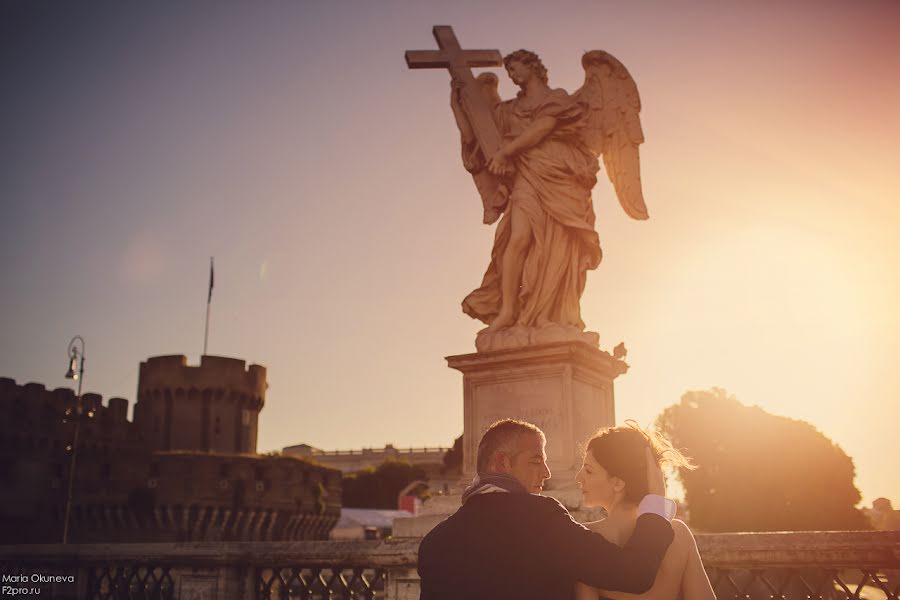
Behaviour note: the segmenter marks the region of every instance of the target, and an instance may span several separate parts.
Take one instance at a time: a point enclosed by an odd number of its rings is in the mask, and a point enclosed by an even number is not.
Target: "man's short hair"
[[[488,472],[495,454],[500,451],[511,455],[517,448],[520,436],[524,434],[539,435],[542,441],[546,442],[546,437],[542,430],[533,424],[525,421],[513,419],[504,419],[493,423],[484,434],[479,443],[476,460],[476,470],[478,474]]]

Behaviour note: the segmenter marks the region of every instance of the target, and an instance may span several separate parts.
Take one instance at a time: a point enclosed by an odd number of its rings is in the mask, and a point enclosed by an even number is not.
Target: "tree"
[[[456,438],[453,445],[443,456],[443,466],[441,470],[441,474],[458,473],[462,473],[463,451],[462,445],[463,441],[463,433],[460,436]]]
[[[680,402],[666,409],[657,420],[657,425],[675,446],[685,451],[699,467],[696,471],[680,470],[679,478],[683,484],[693,526],[707,532],[747,531],[849,530],[871,528],[861,511],[854,507],[862,497],[853,483],[855,471],[852,459],[828,438],[806,422],[770,414],[758,407],[745,406],[721,389],[715,388],[709,391],[685,392]]]
[[[365,508],[398,509],[398,494],[403,488],[413,481],[426,479],[426,475],[423,469],[412,465],[406,461],[387,460],[376,468],[369,468],[342,476],[342,506],[349,508]]]

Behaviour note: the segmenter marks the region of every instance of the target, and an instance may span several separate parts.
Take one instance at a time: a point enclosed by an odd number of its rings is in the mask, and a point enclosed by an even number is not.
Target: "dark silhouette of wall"
[[[254,364],[245,370],[243,360],[203,356],[200,367],[189,367],[184,356],[150,358],[142,364],[134,421],[127,420],[128,400],[113,397],[105,406],[98,394],[83,394],[81,427],[69,538],[75,542],[148,542],[153,541],[326,539],[340,514],[341,472],[290,456],[262,456],[255,453],[258,416],[265,399],[265,368]],[[61,538],[76,413],[76,397],[71,389],[46,390],[42,384],[17,385],[13,379],[0,378],[0,410],[9,417],[0,421],[0,544],[60,542]],[[166,427],[155,428],[157,417]]]

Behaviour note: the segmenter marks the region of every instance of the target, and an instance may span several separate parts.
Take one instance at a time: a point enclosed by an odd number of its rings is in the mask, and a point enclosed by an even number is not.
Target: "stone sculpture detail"
[[[579,308],[588,270],[596,269],[602,258],[591,197],[601,157],[624,211],[636,220],[649,218],[641,189],[638,147],[644,140],[639,118],[640,100],[635,82],[620,61],[604,51],[588,51],[582,58],[586,81],[574,95],[548,86],[547,71],[535,53],[519,49],[501,60],[510,78],[521,89],[515,98],[504,101],[497,94],[498,78],[490,72],[474,77],[469,68],[501,65],[500,53],[495,50],[462,50],[449,26],[434,27],[440,51],[408,51],[405,57],[410,68],[447,68],[451,75],[451,107],[461,134],[463,165],[472,175],[484,206],[484,223],[498,222],[490,261],[480,287],[463,299],[463,312],[489,325],[475,339],[479,352],[578,339],[596,347],[600,336],[585,331]]]

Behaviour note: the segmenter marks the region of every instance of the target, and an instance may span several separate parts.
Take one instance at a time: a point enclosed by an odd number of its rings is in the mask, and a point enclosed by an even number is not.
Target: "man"
[[[463,495],[461,508],[424,537],[419,549],[420,600],[470,599],[563,600],[573,597],[575,580],[579,580],[598,588],[642,594],[650,589],[665,553],[673,538],[673,530],[669,522],[674,515],[674,503],[662,497],[664,486],[662,473],[648,452],[648,480],[650,494],[641,502],[637,524],[629,543],[620,548],[574,521],[562,505],[555,499],[539,495],[545,481],[551,474],[546,463],[545,436],[539,428],[525,421],[503,420],[493,424],[481,439],[477,455],[477,477]]]

